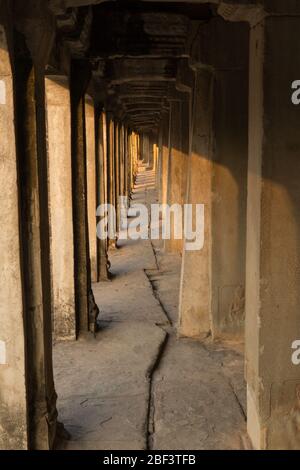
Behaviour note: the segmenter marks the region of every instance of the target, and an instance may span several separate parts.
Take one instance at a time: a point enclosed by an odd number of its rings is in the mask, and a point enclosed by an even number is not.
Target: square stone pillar
[[[96,187],[97,191],[97,207],[101,204],[107,203],[107,181],[108,177],[107,168],[107,133],[106,114],[97,106],[96,111],[96,165],[97,183]],[[108,264],[108,240],[103,240],[97,237],[97,267],[98,281],[106,281],[109,279]]]
[[[125,132],[124,125],[120,123],[120,177],[119,175],[120,181],[120,195],[123,196],[125,195],[125,144]]]
[[[128,147],[127,145],[128,151],[128,175],[127,173],[128,179],[128,193],[130,197],[131,197],[133,186],[133,133],[129,129],[128,134]]]
[[[128,129],[127,140],[127,182],[128,196],[131,197],[132,187],[131,188],[132,172],[132,133],[130,129]]]
[[[186,199],[187,179],[187,165],[189,150],[189,136],[190,114],[190,100],[187,98],[183,100],[175,100],[171,101],[170,122],[170,141],[168,167],[167,188],[167,203],[170,207],[174,204],[179,204],[183,208]],[[183,248],[183,236],[179,239],[175,239],[175,227],[171,216],[170,239],[164,241],[164,248],[166,252],[174,252],[181,253]]]
[[[158,154],[159,152],[157,143],[156,143],[154,139],[153,148],[153,152],[154,158],[153,169],[155,173],[156,175],[158,171]]]
[[[94,103],[91,97],[86,95],[85,100],[86,148],[87,176],[87,196],[88,218],[89,240],[90,259],[91,267],[91,278],[92,282],[97,282],[97,246],[96,223],[96,162],[95,130],[95,120]]]
[[[128,139],[128,130],[127,126],[124,126],[124,195],[128,197],[129,197],[128,177],[129,162],[129,158]]]
[[[184,250],[183,254],[180,296],[178,334],[182,336],[201,338],[205,337],[209,334],[211,327],[211,199],[212,177],[212,149],[211,142],[213,90],[213,76],[211,71],[205,69],[196,71],[196,76],[194,93],[191,130],[191,151],[188,162],[187,204],[204,204],[204,244],[202,249],[194,251]],[[195,224],[195,205],[193,211],[193,221]]]
[[[46,81],[47,124],[48,144],[49,205],[50,223],[51,272],[53,295],[53,332],[55,340],[75,339],[76,335],[75,302],[74,271],[74,252],[72,206],[72,180],[71,157],[71,123],[70,94],[68,78],[60,76],[49,76]]]
[[[131,190],[132,190],[134,186],[135,180],[138,170],[139,147],[140,146],[139,137],[135,132],[132,132],[130,138],[130,143],[131,151],[130,149],[131,155],[131,163],[130,182]]]
[[[116,235],[118,239],[119,234],[120,222],[120,215],[119,211],[120,207],[119,201],[120,193],[120,143],[121,145],[120,138],[120,123],[115,120],[114,135],[114,172],[113,176],[114,188],[114,205],[116,212]]]
[[[115,207],[115,163],[115,124],[111,113],[107,113],[107,182],[108,180],[107,188],[107,202]],[[115,238],[109,240],[109,246],[115,246]],[[113,229],[116,230],[116,227]]]
[[[251,29],[250,52],[249,149],[247,229],[246,298],[246,374],[248,386],[248,432],[255,449],[300,449],[300,368],[292,362],[292,343],[300,338],[300,295],[299,282],[300,260],[300,196],[299,185],[300,163],[300,135],[299,131],[300,109],[292,103],[292,82],[299,77],[300,44],[299,39],[300,17],[276,16],[267,19]]]
[[[163,139],[162,124],[162,120],[161,120],[159,129],[158,134],[157,148],[158,147],[157,153],[157,162],[156,181],[156,185],[158,192],[158,199],[159,203],[161,203],[162,183],[162,143]]]
[[[198,28],[197,53],[193,59],[195,64],[206,64],[207,73],[199,68],[194,103],[194,126],[192,146],[198,145],[200,158],[196,159],[193,147],[191,158],[191,179],[189,191],[193,192],[192,203],[204,204],[205,239],[202,250],[184,254],[182,285],[181,319],[186,318],[190,325],[186,328],[180,327],[182,334],[200,337],[211,332],[214,338],[222,337],[238,339],[244,339],[245,293],[246,215],[248,147],[248,58],[249,28],[247,23],[234,23],[226,22],[220,18],[216,18]],[[203,87],[205,95],[201,95],[199,86]],[[192,168],[194,160],[199,169]]]
[[[15,140],[13,88],[13,80],[10,60],[4,27],[0,23],[0,183],[1,187],[0,198],[0,297],[0,316],[1,320],[0,337],[0,450],[25,450],[29,448],[27,386],[28,370],[26,362],[26,327],[24,323],[24,318],[26,311],[23,295],[21,236],[20,230],[21,224],[19,201],[18,173]],[[2,12],[0,7],[0,21]]]
[[[167,199],[168,177],[169,160],[170,148],[170,109],[163,114],[162,125],[162,137],[161,160],[161,165],[160,188],[161,188],[160,195],[160,204],[167,204]]]
[[[148,134],[142,134],[141,139],[141,158],[144,164],[149,165],[150,159],[150,139]]]
[[[90,78],[89,71],[86,67],[86,63],[79,61],[73,61],[71,65],[71,96],[72,162],[72,177],[73,211],[74,245],[75,279],[76,321],[76,330],[77,334],[84,334],[89,331],[94,332],[97,318],[99,312],[94,300],[91,285],[91,273],[89,243],[88,212],[87,197],[87,167],[86,144],[85,92]]]
[[[106,113],[106,120],[107,142],[107,202],[111,204],[113,203],[114,196],[113,193],[113,187],[112,183],[113,173],[112,174],[113,167],[112,162],[112,158],[114,151],[114,125],[111,113]]]
[[[150,134],[149,137],[149,159],[148,163],[149,169],[152,169],[153,171],[155,162],[154,159],[155,158],[154,151],[154,142],[155,142],[153,134]]]
[[[57,424],[56,397],[53,379],[52,352],[52,329],[51,314],[52,306],[50,260],[48,174],[46,136],[45,83],[44,68],[39,68],[31,62],[28,51],[26,57],[16,54],[15,59],[15,120],[17,143],[18,169],[19,169],[18,182],[20,192],[22,251],[22,270],[24,313],[23,324],[26,331],[25,335],[26,341],[25,345],[27,398],[27,421],[28,448],[44,450],[52,448],[55,440]],[[17,50],[22,51],[26,50],[25,39],[20,34],[17,39],[18,45]],[[19,386],[15,382],[14,387]]]
[[[211,37],[212,49],[207,55],[207,59],[214,69],[214,91],[212,129],[213,141],[212,156],[213,164],[211,222],[212,231],[211,238],[212,246],[211,250],[212,322],[212,334],[214,338],[220,337],[225,338],[244,339],[245,306],[245,278],[246,232],[247,178],[248,156],[248,106],[249,42],[249,27],[247,23],[236,23],[226,22],[221,19],[214,19],[206,32]]]

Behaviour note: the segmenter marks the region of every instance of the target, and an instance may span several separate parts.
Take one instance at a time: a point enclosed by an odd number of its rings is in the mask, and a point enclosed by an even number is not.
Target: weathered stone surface
[[[92,282],[97,282],[97,247],[96,224],[96,210],[97,206],[96,199],[96,154],[95,131],[95,120],[94,105],[93,101],[90,97],[86,97],[85,106],[86,143],[87,163],[87,202],[88,218],[89,240],[89,244],[91,268],[91,276]]]
[[[204,204],[204,244],[202,250],[192,251],[184,250],[179,312],[179,335],[193,337],[205,337],[210,333],[211,327],[211,233],[212,162],[211,135],[212,109],[212,87],[213,81],[211,72],[207,70],[198,71],[195,89],[193,136],[191,144],[192,148],[188,160],[187,204]]]
[[[28,448],[27,422],[26,375],[25,342],[23,320],[24,311],[23,298],[23,288],[20,267],[21,263],[20,250],[21,235],[19,229],[20,220],[18,203],[17,168],[15,140],[13,90],[12,71],[4,26],[0,24],[0,125],[1,132],[0,145],[0,183],[1,187],[0,198],[0,223],[1,227],[0,238],[0,316],[1,320],[0,339],[1,346],[0,359],[0,449],[24,449]],[[2,22],[2,12],[0,7],[0,23]]]
[[[74,270],[74,253],[72,207],[72,181],[71,158],[71,116],[69,83],[66,77],[49,76],[46,80],[48,149],[49,184],[49,204],[51,236],[50,240],[51,258],[51,272],[53,293],[52,297],[53,305],[53,327],[54,339],[58,340],[67,339],[75,339],[76,333]]]
[[[293,49],[298,58],[299,45],[296,39],[300,18],[277,18],[266,20],[251,31],[250,52],[249,172],[248,181],[247,237],[246,292],[246,374],[248,385],[248,431],[255,448],[266,449],[299,449],[299,369],[291,361],[291,346],[299,330],[299,292],[297,288],[299,276],[299,195],[297,175],[299,171],[299,113],[291,102],[290,86],[298,72],[298,62],[284,52]],[[266,81],[272,75],[272,81]]]
[[[190,97],[188,94],[185,99],[181,101],[170,101],[170,142],[167,169],[167,188],[166,201],[170,208],[174,204],[179,204],[182,209],[186,198],[187,182],[187,168],[189,149],[189,136],[190,114]],[[176,226],[182,224],[183,227],[183,214],[181,219],[171,225],[171,230],[170,239],[165,240],[164,247],[166,251],[173,252],[182,252],[183,246],[183,238],[176,239]],[[178,134],[178,128],[182,130]]]

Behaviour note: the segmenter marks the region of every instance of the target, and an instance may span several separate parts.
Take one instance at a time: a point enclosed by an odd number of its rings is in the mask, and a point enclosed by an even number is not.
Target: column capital
[[[248,22],[252,26],[262,21],[267,14],[264,9],[264,6],[261,1],[256,0],[252,0],[251,3],[246,3],[239,0],[233,3],[231,0],[231,2],[220,0],[218,8],[218,14],[222,17],[227,21],[236,22]]]

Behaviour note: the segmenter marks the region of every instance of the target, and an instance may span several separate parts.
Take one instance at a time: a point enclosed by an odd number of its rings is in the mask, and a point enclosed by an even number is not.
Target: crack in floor
[[[154,437],[156,433],[156,401],[159,400],[159,396],[156,396],[155,389],[155,376],[158,371],[163,358],[166,354],[166,349],[168,341],[174,333],[174,326],[169,313],[162,301],[159,290],[159,282],[163,277],[165,273],[161,271],[158,261],[157,256],[154,257],[158,268],[157,270],[144,270],[152,289],[153,294],[159,303],[168,321],[171,328],[168,332],[167,340],[164,346],[161,350],[155,368],[153,368],[149,385],[149,398],[148,421],[148,426],[147,449],[152,450],[155,448],[154,443]],[[224,377],[230,388],[232,394],[245,423],[247,420],[246,414],[234,385],[226,373],[224,365],[210,352],[202,340],[199,346],[206,350],[210,358],[220,369],[220,374]],[[214,431],[212,433],[208,433],[206,437],[202,434],[201,439],[202,443],[206,442],[209,438],[209,434],[213,434],[216,433],[214,424],[209,422],[208,418],[206,418],[207,427]],[[250,448],[246,437],[241,432],[240,436],[241,448],[248,449]],[[153,243],[151,243],[153,252],[156,253]],[[187,428],[192,424],[190,422],[185,424]],[[181,425],[182,430],[185,425]]]
[[[148,404],[147,425],[147,437],[146,446],[147,450],[153,450],[153,437],[155,433],[155,397],[153,383],[155,374],[158,369],[165,352],[169,338],[170,332],[166,331],[164,327],[168,325],[172,328],[173,326],[172,321],[160,298],[158,291],[155,287],[153,282],[151,281],[151,277],[148,271],[151,270],[144,269],[145,274],[148,280],[152,290],[153,295],[158,302],[166,318],[166,325],[162,325],[156,324],[156,326],[162,329],[165,333],[165,338],[160,346],[156,360],[153,366],[149,375],[149,400]],[[157,273],[159,273],[159,265],[155,249],[151,239],[151,246],[155,260],[156,265],[157,269]],[[147,198],[147,191],[146,193],[146,200]]]
[[[154,282],[155,281],[151,280],[151,275],[149,274],[149,270],[145,269],[144,270],[145,274],[149,281],[153,294],[155,298],[158,302],[165,316],[166,316],[167,322],[172,328],[173,324],[173,323],[171,318],[167,310],[163,304],[161,300],[159,295],[158,290],[154,284]]]
[[[94,285],[96,296],[103,310],[100,322],[100,333],[95,339],[88,338],[73,345],[67,344],[57,345],[55,354],[57,379],[61,413],[67,426],[75,430],[73,439],[65,446],[70,449],[145,449],[149,450],[228,449],[240,449],[239,437],[245,435],[245,415],[241,416],[239,404],[243,398],[241,355],[236,356],[234,351],[227,353],[222,345],[217,346],[188,338],[177,338],[176,331],[180,269],[181,260],[160,251],[160,244],[148,241],[138,242],[128,241],[112,252],[112,263],[114,275],[112,283]],[[143,189],[132,196],[133,202],[152,198],[156,195]]]
[[[235,398],[245,422],[247,422],[247,417],[241,402],[238,396],[230,379],[228,379],[228,383],[232,391],[233,395]],[[226,378],[226,375],[225,376]]]
[[[154,395],[153,386],[154,377],[155,373],[158,369],[165,351],[169,338],[169,334],[165,332],[165,336],[164,339],[160,345],[156,359],[151,369],[148,373],[149,387],[148,410],[147,414],[146,433],[146,450],[152,450],[153,446],[153,436],[155,432],[155,399]]]

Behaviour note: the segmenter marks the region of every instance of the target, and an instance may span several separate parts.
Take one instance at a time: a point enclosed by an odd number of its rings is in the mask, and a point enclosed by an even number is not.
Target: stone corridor
[[[208,339],[204,343],[185,338],[178,339],[174,327],[176,323],[178,306],[177,294],[180,280],[180,260],[162,253],[159,247],[160,241],[153,247],[150,240],[119,241],[111,256],[112,282],[92,285],[100,310],[99,324],[100,332],[94,337],[89,337],[76,343],[60,342],[54,346],[54,367],[56,388],[59,397],[58,404],[59,415],[70,435],[70,440],[63,441],[63,449],[101,449],[105,450],[128,449],[217,449],[240,449],[249,448],[246,432],[245,409],[246,390],[243,375],[243,357],[241,344],[214,344]],[[154,172],[141,164],[134,189],[132,201],[149,203],[157,201]]]
[[[105,449],[219,449],[300,450],[300,83],[300,0],[0,0],[0,450]],[[159,203],[157,226],[167,227],[165,235],[157,238],[145,219],[141,234],[153,233],[150,239],[125,239],[124,212],[131,229],[140,218],[127,209],[130,205]],[[111,214],[117,215],[107,231],[106,222]]]

